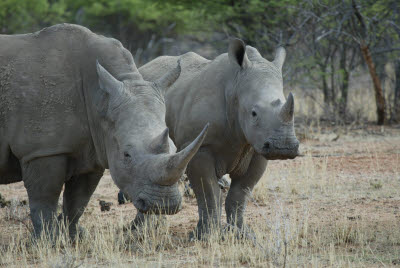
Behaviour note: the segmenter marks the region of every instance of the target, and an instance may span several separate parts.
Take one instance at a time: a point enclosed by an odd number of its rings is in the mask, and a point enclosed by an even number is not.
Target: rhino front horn
[[[292,93],[289,93],[286,103],[282,106],[280,113],[280,118],[281,118],[283,122],[290,122],[293,120],[294,112],[294,98]]]
[[[207,134],[208,130],[209,122],[207,124],[195,140],[185,148],[179,152],[174,154],[170,156],[167,162],[164,179],[160,183],[164,185],[171,185],[178,181],[184,173],[187,166],[189,162],[197,152],[204,140]]]

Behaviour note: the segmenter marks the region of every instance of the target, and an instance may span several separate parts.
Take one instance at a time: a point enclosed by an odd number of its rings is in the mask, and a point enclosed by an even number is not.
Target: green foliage
[[[68,12],[66,12],[66,5],[64,1],[38,0],[33,1],[31,0],[2,0],[0,3],[0,33],[7,34],[21,33],[34,31],[45,26],[64,21],[68,16]]]
[[[238,37],[244,40],[247,44],[255,46],[257,44],[260,50],[270,50],[279,44],[281,45],[287,43],[289,38],[293,31],[290,24],[291,22],[290,18],[294,18],[297,11],[295,8],[297,1],[293,0],[272,0],[268,1],[258,0],[222,0],[218,1],[210,0],[199,1],[181,0],[179,1],[167,0],[168,3],[178,3],[186,9],[191,10],[193,16],[191,20],[187,21],[186,30],[190,31],[207,32],[223,32],[230,36]]]
[[[68,6],[76,12],[80,10],[83,14],[82,23],[95,27],[98,25],[111,29],[116,23],[120,27],[134,27],[143,32],[146,31],[158,31],[169,24],[176,23],[180,30],[182,30],[187,21],[186,20],[190,15],[190,11],[183,9],[181,6],[173,4],[162,4],[157,1],[149,0],[150,1],[138,0],[67,0]]]
[[[80,24],[92,30],[118,39],[135,54],[135,59],[139,65],[163,53],[163,42],[169,42],[181,36],[188,36],[200,42],[211,42],[214,47],[221,45],[226,46],[225,37],[232,36],[242,38],[246,43],[255,47],[267,58],[271,58],[276,47],[283,44],[288,50],[288,58],[285,68],[290,70],[284,80],[300,83],[306,88],[321,88],[324,94],[329,94],[324,100],[328,105],[347,102],[341,96],[347,92],[349,74],[362,64],[357,41],[360,26],[355,18],[351,0],[204,0],[200,1],[184,0],[0,0],[0,33],[8,34],[32,32],[56,23],[67,22]],[[397,0],[356,0],[359,9],[366,23],[367,40],[378,71],[383,75],[385,63],[399,56],[400,26],[400,7]]]

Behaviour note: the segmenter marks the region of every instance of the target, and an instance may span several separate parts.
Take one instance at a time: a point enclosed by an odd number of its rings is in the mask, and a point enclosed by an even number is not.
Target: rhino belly
[[[0,144],[0,184],[7,184],[21,181],[22,180],[21,169],[18,159],[12,153],[8,145],[6,144]]]

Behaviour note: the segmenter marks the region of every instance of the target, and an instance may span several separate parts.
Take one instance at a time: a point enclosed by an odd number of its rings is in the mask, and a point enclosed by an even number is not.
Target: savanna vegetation
[[[202,1],[174,0],[95,0],[3,0],[0,4],[0,33],[7,34],[31,32],[56,23],[65,22],[80,24],[88,27],[94,31],[117,38],[133,53],[137,64],[141,65],[160,55],[171,54],[179,54],[194,50],[203,55],[211,58],[226,51],[228,37],[234,36],[241,38],[248,44],[255,47],[267,58],[272,58],[274,50],[277,46],[285,46],[288,51],[288,59],[284,68],[286,87],[298,92],[299,96],[310,100],[319,112],[312,112],[318,119],[331,120],[348,123],[356,120],[363,121],[375,121],[379,124],[400,121],[400,75],[400,6],[396,0],[363,1],[349,0],[300,1],[286,0],[281,1],[239,0]],[[367,83],[359,90],[360,95],[370,97],[369,102],[361,101],[355,85],[361,79],[366,79]]]
[[[36,31],[53,24],[65,22],[83,25],[95,32],[118,39],[131,51],[138,67],[161,55],[176,55],[192,51],[211,59],[227,50],[229,37],[239,37],[249,45],[256,47],[265,58],[271,59],[278,45],[287,48],[287,59],[283,69],[285,93],[295,92],[295,124],[303,155],[292,161],[271,161],[264,176],[255,189],[246,217],[255,233],[255,240],[238,240],[233,230],[217,231],[206,241],[191,241],[187,236],[197,222],[196,199],[189,193],[185,196],[183,210],[175,216],[159,219],[157,229],[150,222],[140,234],[127,229],[126,225],[133,219],[136,212],[132,204],[116,206],[117,190],[108,173],[104,176],[81,220],[88,233],[80,240],[73,243],[62,233],[54,240],[42,239],[37,242],[31,240],[32,227],[29,219],[26,193],[22,183],[0,186],[0,267],[73,267],[180,266],[311,267],[376,267],[400,265],[400,2],[395,0],[210,0],[0,0],[0,34],[16,34]],[[100,199],[113,203],[110,211],[101,212],[98,204]]]

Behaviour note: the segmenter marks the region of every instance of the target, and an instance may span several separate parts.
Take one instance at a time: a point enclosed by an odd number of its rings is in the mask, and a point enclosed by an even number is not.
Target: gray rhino
[[[182,204],[177,182],[184,172],[188,163],[197,151],[206,135],[207,127],[188,146],[177,153],[165,123],[165,113],[164,90],[178,78],[181,68],[176,65],[154,82],[146,82],[137,70],[131,54],[117,40],[98,35],[81,26],[62,24],[46,28],[36,33],[19,35],[0,35],[0,185],[23,181],[28,193],[31,216],[36,236],[40,234],[43,228],[55,228],[52,222],[60,194],[64,184],[62,219],[68,223],[71,237],[76,236],[76,225],[105,170],[109,169],[116,185],[131,196],[135,206],[140,212],[176,213]]]
[[[283,48],[277,49],[275,59],[271,62],[263,58],[257,50],[238,39],[233,39],[230,43],[228,52],[211,61],[191,52],[180,56],[165,56],[159,57],[138,69],[146,81],[156,81],[162,73],[173,69],[177,60],[181,61],[182,73],[175,83],[166,91],[167,125],[171,130],[170,134],[178,149],[186,146],[206,122],[210,122],[209,132],[199,151],[188,165],[187,174],[195,193],[198,205],[199,221],[194,235],[201,237],[203,233],[208,232],[211,224],[220,225],[221,205],[221,192],[217,181],[225,174],[229,174],[232,181],[225,203],[225,207],[228,223],[246,231],[243,221],[243,216],[249,194],[264,173],[268,160],[283,159],[294,159],[298,154],[299,142],[295,136],[293,119],[294,101],[292,93],[286,100],[283,93],[282,68],[286,54]]]

